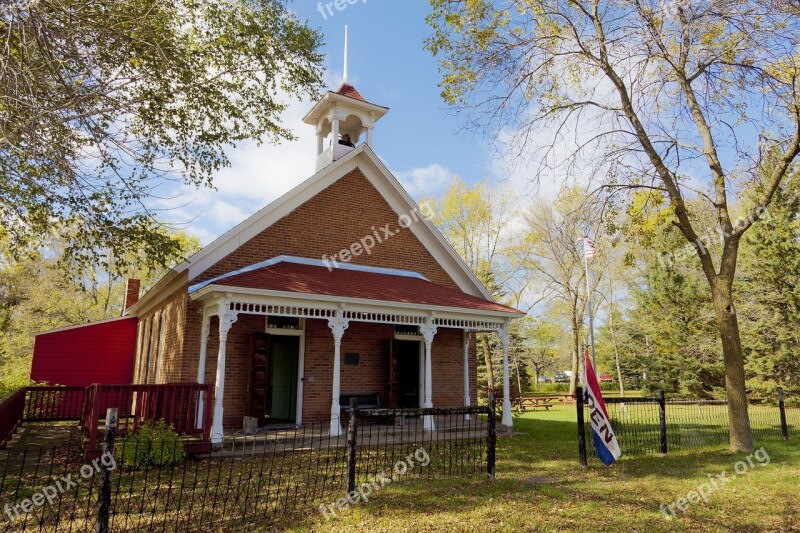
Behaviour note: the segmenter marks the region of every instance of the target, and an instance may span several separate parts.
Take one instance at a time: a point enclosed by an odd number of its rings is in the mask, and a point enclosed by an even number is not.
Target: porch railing
[[[8,442],[23,421],[25,409],[26,395],[26,388],[22,388],[4,400],[0,405],[0,448],[5,448]]]
[[[85,393],[85,387],[37,387],[26,387],[26,397],[24,417],[24,421],[33,422],[75,421],[80,420],[83,408]]]
[[[146,385],[107,385],[95,384],[87,388],[81,420],[81,427],[88,440],[86,448],[88,454],[97,451],[100,426],[109,407],[118,409],[119,422],[118,431],[124,433],[138,429],[143,424],[164,420],[168,425],[172,425],[178,433],[200,438],[203,443],[209,442],[212,416],[211,401],[212,389],[210,385],[188,384]]]
[[[187,384],[149,385],[105,385],[98,384],[87,387],[25,387],[18,390],[0,404],[0,449],[5,448],[11,438],[24,422],[78,421],[87,441],[87,452],[92,453],[97,450],[100,425],[105,418],[106,409],[113,407],[119,410],[119,431],[126,432],[135,430],[144,423],[153,423],[163,419],[168,425],[172,425],[178,433],[199,438],[201,443],[209,443],[212,412],[212,389],[211,385]]]
[[[79,421],[82,413],[85,387],[22,387],[0,404],[0,449],[4,448],[15,432],[23,422]]]

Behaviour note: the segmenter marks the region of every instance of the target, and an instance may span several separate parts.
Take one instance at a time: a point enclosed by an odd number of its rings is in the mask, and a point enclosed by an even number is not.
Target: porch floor
[[[280,454],[289,451],[293,452],[342,448],[347,445],[347,425],[343,423],[343,433],[340,437],[331,436],[328,424],[316,424],[304,427],[285,429],[259,428],[256,433],[246,435],[242,432],[226,435],[222,444],[205,457],[217,458],[236,456],[246,457],[265,453]],[[454,440],[487,438],[488,422],[477,415],[472,415],[471,420],[465,420],[462,414],[458,416],[434,416],[435,431],[428,431],[424,429],[422,418],[404,418],[396,424],[365,423],[359,422],[357,440],[358,447],[372,447],[397,445],[407,443],[418,444]]]

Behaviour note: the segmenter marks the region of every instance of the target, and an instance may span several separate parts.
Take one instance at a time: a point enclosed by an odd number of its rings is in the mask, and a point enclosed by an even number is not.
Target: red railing
[[[99,448],[98,443],[100,424],[105,418],[107,408],[118,408],[119,432],[135,431],[143,423],[153,423],[163,420],[181,434],[200,437],[203,443],[209,442],[212,410],[211,393],[212,389],[211,385],[187,384],[149,385],[103,385],[98,384],[87,387],[81,420],[81,426],[88,439],[87,452],[95,451]]]
[[[85,387],[22,387],[0,404],[0,449],[4,448],[9,440],[23,422],[80,421],[83,408]]]
[[[80,421],[83,410],[85,387],[26,387],[27,398],[25,406],[24,421],[29,422]]]
[[[26,388],[21,388],[16,392],[1,403],[0,404],[0,449],[5,448],[9,439],[11,438],[23,421],[24,417],[26,397]]]

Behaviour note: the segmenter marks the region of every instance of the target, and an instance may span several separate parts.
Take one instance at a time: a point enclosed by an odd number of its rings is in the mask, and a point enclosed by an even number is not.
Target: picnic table
[[[516,399],[516,407],[523,412],[530,410],[544,409],[549,411],[550,407],[554,407],[555,403],[558,399],[557,397],[540,397],[520,397]]]
[[[542,396],[512,396],[511,400],[512,408],[518,413],[522,413],[529,410],[534,411],[542,409],[547,411],[558,404],[575,404],[575,396],[568,394],[560,394],[562,395]],[[503,397],[498,395],[496,405],[498,416],[502,414]]]

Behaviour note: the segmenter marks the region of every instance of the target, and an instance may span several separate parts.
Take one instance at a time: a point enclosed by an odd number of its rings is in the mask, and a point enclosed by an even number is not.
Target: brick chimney
[[[124,308],[123,311],[128,309],[138,302],[140,294],[140,289],[141,285],[140,280],[136,279],[128,279],[126,283]]]

